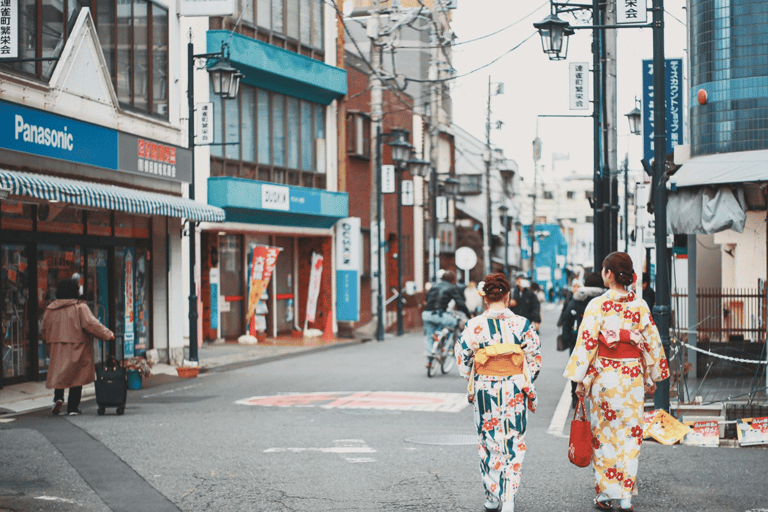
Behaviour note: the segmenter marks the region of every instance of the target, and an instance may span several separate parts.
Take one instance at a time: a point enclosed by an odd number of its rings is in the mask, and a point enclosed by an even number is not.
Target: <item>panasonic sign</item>
[[[73,134],[68,133],[66,125],[62,130],[52,129],[48,127],[26,123],[24,119],[20,114],[15,115],[15,139],[30,143],[72,151],[74,148],[74,139]]]

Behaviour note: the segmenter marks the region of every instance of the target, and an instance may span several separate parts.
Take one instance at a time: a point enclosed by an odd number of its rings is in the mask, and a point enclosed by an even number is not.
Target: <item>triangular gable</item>
[[[50,80],[49,85],[54,94],[53,103],[56,104],[63,93],[67,93],[118,109],[118,102],[92,18],[89,8],[82,8],[70,35],[63,49]]]

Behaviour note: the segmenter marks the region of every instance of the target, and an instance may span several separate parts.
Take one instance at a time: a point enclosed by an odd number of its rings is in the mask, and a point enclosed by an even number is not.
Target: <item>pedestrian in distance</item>
[[[536,294],[531,289],[531,283],[525,274],[521,273],[516,276],[516,285],[511,294],[511,298],[509,304],[509,308],[517,315],[525,317],[534,324],[534,328],[538,331],[541,320],[540,310],[541,306]]]
[[[469,311],[465,303],[464,296],[455,284],[456,280],[455,272],[445,271],[438,282],[431,286],[426,296],[426,303],[422,312],[422,319],[425,333],[424,354],[427,359],[426,364],[428,368],[431,363],[429,358],[434,340],[434,334],[445,327],[454,328],[458,325],[458,318],[449,312],[449,306],[453,300],[454,307],[469,317]]]
[[[605,291],[601,274],[594,272],[590,272],[585,275],[583,286],[579,281],[579,286],[574,286],[572,297],[562,310],[561,315],[558,321],[558,325],[562,327],[562,335],[570,354],[572,354],[576,344],[578,332],[580,326],[588,303],[594,298],[604,293]],[[578,400],[576,393],[577,382],[571,381],[572,387],[571,393],[572,397],[572,407],[576,407]]]
[[[503,274],[495,273],[488,276],[477,286],[487,310],[469,321],[456,344],[456,359],[460,374],[468,379],[468,398],[473,404],[474,419],[479,439],[480,473],[485,492],[485,509],[512,512],[514,508],[514,499],[520,484],[522,466],[526,451],[527,411],[535,412],[537,400],[533,382],[541,368],[540,342],[536,331],[529,319],[517,315],[508,309],[510,286]]]
[[[50,355],[50,364],[47,375],[46,389],[54,389],[54,406],[51,412],[55,415],[60,415],[64,400],[64,389],[69,388],[67,400],[67,414],[72,415],[83,414],[79,407],[82,394],[82,386],[95,381],[95,372],[93,343],[89,334],[106,341],[115,339],[113,332],[99,322],[89,309],[86,303],[78,299],[80,294],[78,282],[73,279],[64,279],[57,283],[56,299],[48,305],[43,315],[41,337],[48,346]]]
[[[658,332],[646,303],[627,289],[635,280],[631,258],[624,252],[613,252],[604,259],[601,275],[607,291],[589,302],[579,329],[576,344],[563,376],[577,383],[576,393],[581,399],[589,399],[593,449],[592,464],[597,495],[594,499],[594,507],[601,510],[611,510],[614,500],[619,500],[619,511],[634,511],[631,499],[636,487],[639,456],[643,433],[644,392],[653,393],[657,382],[669,377],[669,368]]]
[[[483,301],[477,290],[477,285],[474,281],[470,281],[464,290],[465,303],[470,313],[470,317],[477,315],[483,311]]]
[[[642,274],[642,297],[647,304],[650,311],[653,312],[653,308],[655,304],[655,293],[653,289],[650,285],[650,276],[647,272]]]

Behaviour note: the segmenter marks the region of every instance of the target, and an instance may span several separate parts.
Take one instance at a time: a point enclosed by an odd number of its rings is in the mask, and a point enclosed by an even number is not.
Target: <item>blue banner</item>
[[[337,321],[350,321],[354,322],[359,320],[358,293],[358,272],[355,270],[337,270]]]
[[[665,105],[666,143],[665,154],[673,153],[675,146],[683,143],[683,98],[682,94],[683,78],[683,68],[682,59],[665,59]],[[654,110],[655,104],[653,78],[653,60],[643,60],[643,144],[643,156],[649,163],[654,157]]]
[[[116,131],[64,117],[35,110],[10,103],[0,102],[0,148],[34,154],[57,159],[111,169],[118,169],[118,135]]]

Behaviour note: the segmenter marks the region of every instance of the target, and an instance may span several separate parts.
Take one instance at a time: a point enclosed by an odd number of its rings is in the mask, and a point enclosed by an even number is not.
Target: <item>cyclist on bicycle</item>
[[[458,319],[448,311],[449,303],[454,300],[455,308],[463,312],[469,317],[469,311],[465,303],[464,296],[456,285],[456,277],[453,271],[445,271],[438,282],[431,287],[426,297],[426,304],[422,316],[424,326],[425,338],[424,354],[427,359],[426,366],[430,365],[429,355],[431,351],[435,332],[445,327],[452,328],[457,325]]]

